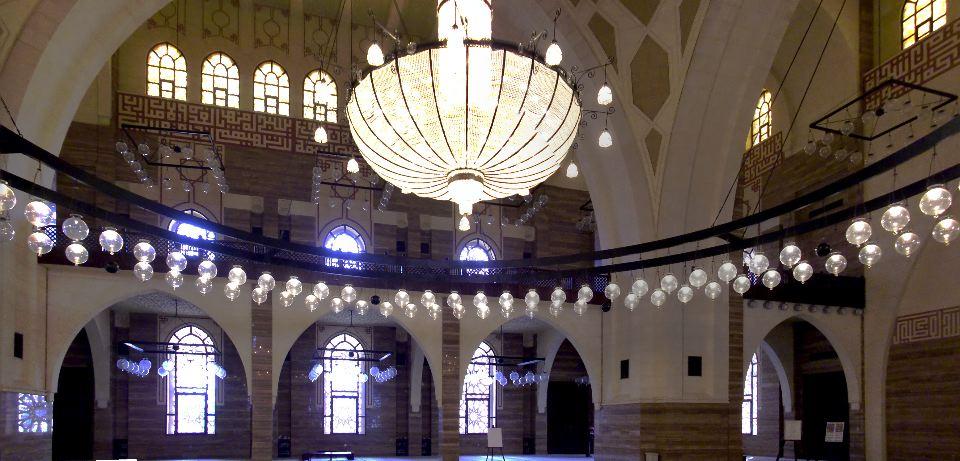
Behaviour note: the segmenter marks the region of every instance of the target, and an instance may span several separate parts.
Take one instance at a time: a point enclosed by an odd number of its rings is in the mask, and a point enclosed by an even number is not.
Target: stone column
[[[460,452],[459,441],[459,406],[461,390],[459,382],[460,340],[460,323],[449,310],[444,309],[442,313],[442,376],[441,401],[439,433],[440,443],[440,454],[443,461],[458,461]]]
[[[271,461],[273,457],[273,422],[272,373],[272,297],[268,297],[268,301],[259,306],[250,301],[252,308],[252,353],[251,432],[251,459],[257,461]]]
[[[851,405],[849,412],[849,461],[862,461],[866,459],[865,454],[865,415],[863,409],[858,405],[855,406]]]

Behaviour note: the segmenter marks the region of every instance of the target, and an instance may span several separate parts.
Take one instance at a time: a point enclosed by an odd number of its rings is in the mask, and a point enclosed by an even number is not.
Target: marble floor
[[[581,460],[592,461],[593,457],[587,457],[580,455],[505,455],[505,461],[542,461]],[[356,457],[355,461],[439,461],[440,457]],[[246,461],[237,459],[180,459],[178,460],[164,460],[167,461]],[[461,456],[460,461],[484,461],[487,456]],[[299,458],[282,458],[274,461],[299,461]],[[490,459],[502,461],[498,456]],[[141,461],[150,461],[148,460],[138,460]]]

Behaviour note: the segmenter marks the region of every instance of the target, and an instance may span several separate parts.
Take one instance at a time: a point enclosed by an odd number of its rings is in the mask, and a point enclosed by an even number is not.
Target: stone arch
[[[780,358],[776,351],[765,341],[761,341],[760,346],[766,357],[773,365],[777,374],[781,392],[781,399],[784,411],[785,413],[793,413],[792,387],[791,382]]]
[[[251,359],[252,355],[251,330],[251,317],[248,310],[247,315],[237,315],[237,304],[248,305],[249,293],[248,286],[241,290],[240,300],[233,302],[214,295],[204,296],[195,290],[184,289],[177,291],[172,289],[158,276],[145,283],[133,283],[126,271],[121,275],[104,273],[95,269],[80,269],[69,267],[50,267],[51,279],[56,278],[58,287],[49,291],[47,301],[50,314],[47,341],[47,389],[51,394],[57,391],[57,380],[63,360],[72,339],[100,313],[119,302],[132,297],[153,292],[161,292],[189,302],[202,310],[221,327],[236,348],[244,369],[248,393],[252,391]],[[213,292],[218,294],[219,282]]]

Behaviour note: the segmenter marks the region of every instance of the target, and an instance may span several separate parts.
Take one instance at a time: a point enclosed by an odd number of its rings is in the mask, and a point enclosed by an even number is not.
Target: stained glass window
[[[284,69],[277,63],[273,61],[266,61],[259,65],[255,72],[254,79],[254,111],[289,116],[289,79]]]
[[[490,427],[496,427],[496,397],[495,386],[496,366],[488,363],[492,361],[491,357],[495,355],[493,349],[485,342],[481,342],[473,355],[471,362],[482,362],[482,364],[472,363],[467,367],[467,371],[464,381],[463,393],[461,397],[459,413],[459,430],[461,434],[482,434],[487,433]]]
[[[324,421],[324,434],[365,434],[365,408],[364,401],[366,380],[360,377],[365,371],[362,362],[354,360],[364,349],[358,338],[346,333],[342,333],[329,340],[325,347],[323,383]]]
[[[18,396],[18,411],[17,416],[18,432],[23,433],[45,433],[50,431],[52,424],[52,410],[44,395],[19,393]]]
[[[750,137],[748,141],[748,148],[755,146],[769,138],[772,133],[771,93],[764,89],[757,102],[751,128]]]
[[[341,225],[336,227],[327,234],[323,245],[326,249],[338,252],[359,254],[365,252],[365,245],[360,233],[348,225]],[[326,258],[325,262],[327,266],[340,267],[348,269],[360,269],[360,262],[351,260],[343,260],[335,258]]]
[[[215,434],[216,398],[216,378],[213,367],[217,356],[201,354],[213,351],[214,341],[206,331],[195,325],[185,325],[173,333],[168,341],[179,346],[177,354],[171,354],[165,359],[173,361],[175,369],[166,376],[166,410],[166,434]],[[184,352],[193,353],[198,355],[183,354]]]
[[[171,99],[186,100],[187,77],[186,60],[180,51],[170,43],[159,43],[149,53],[147,59],[147,95]]]
[[[905,0],[902,15],[902,48],[906,49],[944,25],[947,20],[947,0]]]
[[[234,108],[239,108],[239,78],[238,69],[233,60],[227,54],[216,52],[207,57],[203,64],[202,73],[202,102],[206,104]]]
[[[757,435],[758,423],[758,401],[759,397],[758,378],[758,369],[759,365],[757,353],[754,353],[745,376],[742,407],[742,434]]]
[[[495,253],[491,246],[482,239],[476,238],[465,243],[459,254],[459,260],[464,261],[491,261],[496,259]],[[466,269],[467,275],[486,275],[490,272],[488,268],[480,268],[476,269]]]
[[[172,231],[182,236],[199,240],[216,240],[216,234],[199,226],[184,222],[171,221],[168,230]],[[181,252],[188,257],[196,257],[201,256],[202,251],[205,255],[209,252],[204,251],[192,246],[186,245],[181,245]],[[207,221],[207,217],[199,211],[194,209],[187,209],[184,213]],[[209,256],[214,255],[210,253]]]
[[[337,89],[336,84],[331,76],[321,70],[317,69],[309,73],[304,80],[303,107],[304,113],[304,118],[333,123],[337,123]]]

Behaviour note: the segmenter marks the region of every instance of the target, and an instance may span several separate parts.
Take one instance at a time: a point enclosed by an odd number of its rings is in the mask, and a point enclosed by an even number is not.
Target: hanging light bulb
[[[258,279],[258,286],[262,288],[268,292],[273,290],[276,286],[276,282],[274,278],[270,272],[264,271]]]
[[[213,287],[213,283],[211,279],[203,276],[198,276],[195,285],[198,290],[202,295],[206,295]]]
[[[870,225],[866,220],[860,218],[853,221],[846,230],[845,235],[846,240],[852,245],[859,246],[868,241],[872,234],[872,229]]]
[[[802,284],[811,278],[813,274],[813,267],[809,263],[805,261],[801,261],[794,267],[792,271],[794,278]]]
[[[328,135],[326,130],[324,126],[321,125],[316,128],[314,135],[314,141],[319,144],[326,144],[328,141]]]
[[[613,98],[612,91],[607,82],[604,82],[603,86],[599,90],[597,96],[597,103],[603,106],[607,106],[613,102]]]
[[[692,270],[688,277],[688,281],[691,286],[698,289],[706,284],[708,280],[708,275],[704,269],[697,267]]]
[[[847,261],[845,257],[841,254],[835,252],[829,256],[825,262],[825,269],[830,273],[837,276],[845,269],[847,265]]]
[[[234,265],[228,272],[227,278],[229,282],[233,282],[240,286],[245,285],[247,281],[247,277],[246,273],[240,265]]]
[[[51,207],[45,202],[38,200],[34,200],[27,204],[24,210],[25,217],[28,222],[35,227],[44,227],[50,224],[54,216],[54,213]]]
[[[171,271],[175,270],[176,271],[181,272],[186,269],[187,265],[187,260],[185,256],[179,251],[175,251],[168,254],[166,258],[166,263],[168,267]]]
[[[334,313],[339,313],[343,311],[345,307],[345,303],[342,299],[338,297],[332,298],[330,303],[331,309]]]
[[[105,251],[112,255],[121,249],[123,245],[123,237],[113,228],[108,227],[99,235],[99,243],[103,251]]]
[[[879,261],[882,255],[881,247],[873,243],[869,243],[860,248],[858,255],[858,259],[862,264],[868,268],[872,267],[875,263]]]
[[[388,301],[383,301],[379,307],[379,311],[382,316],[386,318],[392,315],[393,309],[393,304]]]
[[[133,273],[136,279],[142,282],[148,281],[152,278],[154,271],[150,263],[145,261],[141,261],[136,263],[133,270]]]
[[[689,285],[684,285],[679,288],[678,293],[678,299],[684,304],[688,303],[692,299],[694,295],[694,291]]]
[[[394,297],[394,301],[397,306],[405,307],[409,303],[410,299],[408,292],[403,289],[399,289]]]
[[[354,303],[357,299],[358,295],[357,290],[349,284],[346,284],[341,290],[341,298],[345,303],[350,304]]]
[[[781,280],[781,276],[779,272],[775,269],[769,269],[763,273],[762,282],[767,288],[771,290],[780,284]]]
[[[12,241],[15,236],[15,229],[12,223],[5,216],[0,216],[0,243]]]
[[[558,286],[551,293],[551,305],[557,307],[562,307],[563,303],[566,302],[566,293],[562,288]]]
[[[717,299],[721,295],[722,291],[722,287],[719,283],[715,281],[710,281],[704,288],[704,292],[707,297],[712,300]]]
[[[904,206],[899,203],[890,206],[883,214],[881,218],[881,226],[889,232],[896,234],[898,233],[908,225],[911,219],[909,210]]]
[[[780,262],[787,268],[791,268],[799,262],[802,256],[801,250],[795,243],[791,243],[784,246],[779,255]]]
[[[72,215],[64,221],[61,227],[64,234],[73,241],[77,242],[85,239],[89,234],[89,228],[80,215]]]
[[[938,216],[947,210],[950,206],[952,202],[952,197],[950,192],[942,185],[934,185],[927,189],[927,191],[922,195],[919,203],[919,207],[922,213],[929,216]]]
[[[751,257],[749,264],[749,268],[752,273],[757,274],[761,274],[765,272],[769,267],[769,260],[763,253],[757,252]]]
[[[501,307],[501,313],[505,318],[509,317],[513,310],[514,298],[510,292],[505,290],[499,298],[499,303]]]
[[[441,312],[441,308],[439,304],[434,303],[427,306],[427,313],[429,317],[433,320],[437,320]]]
[[[633,283],[631,287],[631,292],[639,297],[645,296],[649,290],[649,286],[647,282],[641,278],[637,278]]]
[[[621,289],[616,283],[610,282],[605,288],[604,293],[605,297],[609,300],[613,301],[619,297],[621,293]]]
[[[436,304],[436,295],[430,290],[425,290],[422,294],[420,300],[421,305],[429,309],[432,305]]]
[[[405,308],[404,311],[404,315],[411,319],[414,318],[417,312],[418,308],[417,304],[413,303],[407,303]]]
[[[239,296],[240,288],[239,290],[239,285],[234,282],[227,282],[224,287],[224,294],[227,299],[231,301],[235,301]]]
[[[82,244],[75,242],[67,246],[65,253],[67,260],[76,265],[80,265],[87,262],[89,254],[86,248]]]
[[[38,229],[28,236],[27,243],[28,248],[39,257],[50,252],[53,247],[53,242],[48,235],[41,230]]]
[[[730,261],[724,261],[718,269],[718,277],[722,282],[729,283],[737,277],[738,268]]]
[[[583,284],[579,290],[577,295],[578,299],[581,299],[587,301],[591,301],[594,296],[593,292],[589,285]]]
[[[670,294],[678,288],[679,284],[677,277],[670,273],[668,273],[661,278],[660,288],[667,294]]]
[[[302,283],[297,276],[291,276],[288,280],[285,285],[286,291],[290,292],[294,297],[298,296],[302,291]]]
[[[562,60],[563,56],[562,51],[559,45],[555,40],[549,46],[546,51],[545,58],[545,63],[549,66],[556,66],[560,64]]]
[[[356,306],[357,314],[361,316],[365,316],[369,309],[369,302],[365,300],[359,300],[356,302]]]
[[[351,157],[348,161],[347,163],[347,167],[346,168],[349,173],[353,173],[354,174],[359,173],[360,169],[359,164],[355,157]]]
[[[650,300],[653,305],[659,308],[665,303],[667,294],[663,290],[658,288],[653,291],[650,296]]]
[[[745,275],[738,275],[733,281],[732,286],[733,290],[739,294],[742,295],[747,292],[750,288],[751,284],[750,279]]]
[[[251,298],[257,305],[263,304],[267,300],[269,292],[262,287],[258,286],[251,290]]]
[[[915,233],[908,231],[903,231],[897,238],[894,245],[896,251],[905,257],[909,257],[917,251],[921,244],[920,237]]]
[[[948,216],[941,219],[935,224],[931,233],[934,240],[945,245],[949,245],[960,233],[960,223],[954,218]]]
[[[608,129],[604,129],[600,135],[598,139],[598,143],[599,147],[604,148],[609,148],[613,144],[612,136]]]
[[[490,310],[488,304],[488,299],[482,290],[477,292],[473,299],[473,304],[476,309],[476,313],[477,317],[481,319],[485,319],[489,316]]]
[[[329,295],[329,287],[322,281],[313,286],[313,294],[320,300],[326,299]]]
[[[533,310],[537,310],[540,301],[540,297],[536,290],[531,288],[528,291],[524,298],[524,301],[528,311]]]
[[[635,310],[639,306],[640,300],[639,296],[631,292],[627,294],[624,298],[624,307],[631,311]]]
[[[579,176],[579,171],[578,167],[575,162],[571,160],[566,169],[566,177],[571,179],[575,178]]]
[[[172,269],[166,273],[165,279],[168,284],[171,288],[175,290],[181,286],[182,286],[184,278],[180,271]]]
[[[198,265],[197,272],[200,277],[204,277],[211,280],[217,276],[217,266],[211,260],[207,259],[202,261]]]
[[[470,222],[467,216],[468,215],[462,215],[458,223],[458,230],[465,232],[469,231],[471,227]]]
[[[587,300],[582,299],[578,299],[573,306],[573,311],[579,316],[583,316],[588,309],[588,305]]]
[[[156,251],[149,241],[145,240],[140,240],[133,248],[133,253],[136,261],[150,263],[156,258]],[[64,222],[64,227],[67,225]]]
[[[367,51],[366,58],[369,65],[376,67],[382,66],[385,62],[385,59],[383,51],[378,42],[373,42],[370,46]]]
[[[14,190],[10,187],[6,181],[0,180],[0,212],[8,212],[16,206],[17,198]]]

